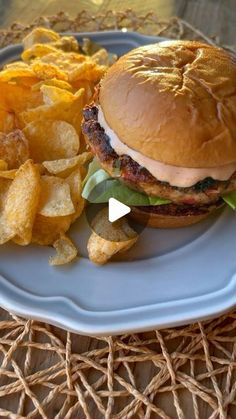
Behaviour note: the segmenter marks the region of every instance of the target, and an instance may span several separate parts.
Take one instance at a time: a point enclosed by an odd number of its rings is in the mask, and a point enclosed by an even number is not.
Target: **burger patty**
[[[220,208],[224,203],[223,199],[219,199],[215,204],[211,205],[206,204],[204,205],[196,206],[184,204],[182,205],[173,204],[173,203],[162,205],[151,206],[133,207],[138,209],[141,208],[143,212],[145,212],[151,214],[174,216],[195,216],[207,214],[211,211],[215,209]]]
[[[209,177],[201,181],[190,187],[179,187],[173,186],[166,182],[160,181],[153,176],[147,169],[141,166],[128,155],[118,155],[115,150],[111,147],[109,137],[101,126],[98,121],[98,109],[96,104],[86,106],[83,113],[84,117],[82,124],[82,130],[92,150],[99,160],[103,168],[113,177],[118,178],[134,189],[140,190],[150,196],[158,196],[172,201],[177,204],[200,205],[208,205],[217,202],[220,196],[236,189],[236,171],[228,181],[221,181],[215,180]]]

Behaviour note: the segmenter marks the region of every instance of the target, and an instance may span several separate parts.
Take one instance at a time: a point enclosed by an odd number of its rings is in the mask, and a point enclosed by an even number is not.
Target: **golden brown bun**
[[[180,228],[189,226],[197,223],[205,219],[214,212],[220,208],[215,206],[210,206],[208,212],[203,214],[197,215],[184,215],[182,216],[164,215],[153,213],[149,213],[142,211],[141,207],[132,207],[132,211],[130,212],[129,217],[133,219],[139,223],[153,228]]]
[[[231,56],[222,49],[201,43],[190,41],[167,41],[162,43],[141,47],[133,50],[119,59],[108,71],[101,83],[99,99],[107,123],[116,133],[121,140],[130,147],[153,159],[172,165],[184,167],[214,167],[224,165],[236,161],[236,63]]]

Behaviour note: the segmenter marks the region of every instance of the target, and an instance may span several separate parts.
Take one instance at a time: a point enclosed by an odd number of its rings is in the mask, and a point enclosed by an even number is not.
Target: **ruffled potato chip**
[[[35,84],[39,82],[39,79],[36,77],[18,77],[14,79],[14,83],[16,83],[16,85],[20,86],[24,89],[26,88],[30,89],[31,94],[35,94],[33,89],[32,91],[32,89]],[[42,101],[38,104],[40,105],[42,102]]]
[[[70,188],[69,184],[62,179],[57,177],[45,175],[41,177],[41,191],[40,200],[38,208],[38,214],[48,217],[54,217],[70,215],[75,213],[75,208],[71,198]]]
[[[57,51],[56,48],[55,48],[49,44],[34,44],[32,47],[24,51],[23,52],[21,55],[22,60],[26,62],[28,62],[33,59],[40,57],[44,57],[43,56]]]
[[[40,43],[44,44],[47,43],[60,41],[60,35],[52,30],[46,28],[40,27],[38,27],[34,29],[23,39],[23,46],[25,50],[31,48],[34,44],[38,44]]]
[[[29,68],[28,64],[21,61],[15,61],[5,64],[4,69],[4,70],[9,69],[27,69]]]
[[[2,109],[0,109],[0,132],[8,134],[6,133],[8,133],[16,129],[17,127],[17,118],[14,112],[12,112]]]
[[[6,197],[7,196],[8,190],[12,182],[10,179],[1,178],[0,176],[0,215],[1,215],[5,205]]]
[[[2,81],[8,82],[12,82],[23,87],[30,87],[35,83],[39,81],[38,79],[33,73],[29,65],[28,64],[21,61],[17,62],[14,62],[7,64],[4,67],[4,71],[11,77],[8,81],[8,79]]]
[[[4,216],[2,215],[0,215],[0,245],[4,244],[13,239],[14,235],[15,235],[14,230],[11,229],[7,223]]]
[[[92,98],[94,94],[95,88],[94,89],[95,83],[90,81],[84,80],[77,80],[73,82],[71,82],[71,86],[72,86],[74,92],[78,91],[83,88],[85,92],[84,95],[84,104],[89,103]]]
[[[39,90],[40,90],[42,86],[53,86],[66,90],[70,91],[72,90],[72,86],[67,82],[62,80],[59,80],[55,78],[51,78],[53,79],[46,80],[42,80],[34,84],[31,89],[34,91]],[[81,87],[83,87],[82,85]]]
[[[46,106],[47,105],[52,105],[56,103],[64,101],[65,102],[72,102],[74,98],[74,95],[70,92],[64,89],[54,86],[42,85],[40,89],[43,95],[43,100]]]
[[[74,157],[66,159],[63,159],[51,161],[47,161],[43,162],[43,166],[47,169],[49,173],[56,175],[58,175],[61,177],[65,177],[69,175],[76,167],[81,166],[92,160],[93,156],[94,155],[90,152],[86,152]]]
[[[0,170],[0,178],[11,179],[12,181],[15,177],[17,173],[18,169],[14,169],[10,170]]]
[[[60,49],[66,52],[78,52],[80,48],[79,45],[78,41],[76,40],[74,36],[64,36],[60,38],[61,39],[52,43],[52,44],[55,48]]]
[[[8,225],[3,214],[7,196],[12,181],[8,179],[0,178],[0,244],[4,244],[10,240],[14,237],[14,232]]]
[[[107,66],[98,64],[89,57],[82,54],[71,52],[65,53],[61,51],[58,51],[45,55],[39,59],[34,60],[31,65],[31,67],[37,77],[41,78],[46,79],[50,78],[54,76],[59,79],[64,80],[71,82],[81,79],[95,81],[99,80],[104,74],[107,69]]]
[[[21,244],[27,245],[31,242],[33,224],[37,209],[40,195],[40,178],[38,170],[31,160],[27,160],[20,168],[10,186],[7,194],[6,201],[3,212],[3,217],[8,227],[14,234],[14,236],[18,236],[21,240]]]
[[[80,171],[80,169],[75,169],[65,180],[68,184],[70,188],[70,192],[72,201],[75,209],[75,213],[72,216],[72,222],[74,222],[82,213],[85,205],[85,201],[83,197],[81,196],[82,192],[82,179]]]
[[[46,174],[46,170],[44,166],[40,163],[35,163],[35,165],[37,168],[41,176],[45,174]]]
[[[32,91],[30,86],[23,86],[19,84],[15,83],[8,83],[0,81],[0,109],[11,113],[19,120],[18,116],[22,112],[28,109],[34,108],[43,104],[43,99],[41,91]]]
[[[7,164],[9,169],[17,168],[26,161],[29,157],[29,147],[28,142],[25,136],[22,131],[18,129],[7,134],[0,133],[0,159],[4,160]]]
[[[53,217],[46,217],[42,215],[37,214],[35,218],[32,235],[32,242],[41,245],[51,245],[59,238],[61,233],[65,233],[69,230],[71,223],[71,215],[67,216]]]
[[[0,160],[0,171],[4,171],[8,169],[8,165],[7,162],[1,159]],[[0,137],[0,142],[1,140],[1,135]]]
[[[0,72],[0,81],[4,82],[8,82],[18,77],[35,77],[35,73],[34,72],[30,67],[26,66],[21,66],[23,67],[18,66],[14,67],[15,66],[11,66]]]
[[[49,259],[49,264],[52,266],[57,266],[66,264],[72,262],[76,257],[78,252],[75,246],[71,240],[67,237],[65,235],[61,235],[61,237],[53,243],[53,247],[54,247],[57,253],[55,256],[51,256]]]
[[[62,69],[68,73],[72,70],[78,65],[88,60],[88,57],[83,54],[81,54],[74,52],[65,52],[58,50],[55,52],[51,53],[46,56],[42,57],[42,62],[54,65]]]
[[[53,160],[63,158],[69,158],[74,156],[78,153],[80,144],[78,135],[74,127],[70,124],[64,121],[54,121],[49,119],[43,120],[45,121],[40,120],[32,122],[25,127],[23,131],[29,142],[30,155],[34,160],[36,162],[42,162],[46,160]]]
[[[32,62],[31,66],[31,70],[32,70],[34,75],[36,75],[39,79],[48,80],[46,79],[56,78],[67,81],[68,77],[65,71],[56,66],[55,65],[44,62],[42,62],[42,59],[36,59]]]
[[[62,177],[69,175],[72,170],[78,165],[78,158],[81,156],[76,156],[71,158],[48,161],[43,162],[43,165],[47,170],[50,174],[56,175]]]
[[[71,82],[82,79],[83,80],[93,81],[95,82],[101,79],[107,70],[107,67],[105,66],[98,65],[94,62],[92,60],[88,59],[88,60],[76,66],[68,72],[68,81]]]
[[[108,66],[109,64],[109,55],[108,51],[104,48],[101,48],[101,49],[94,53],[91,57],[91,59],[95,62],[100,65],[103,65]]]
[[[94,219],[92,224],[93,232],[90,237],[87,246],[88,251],[89,259],[96,264],[103,265],[116,254],[120,252],[126,251],[133,246],[136,242],[138,238],[137,234],[129,225],[126,219],[123,217],[115,222],[111,224],[108,219],[108,210],[109,209],[105,208],[99,212]]]
[[[20,115],[22,125],[32,122],[40,123],[42,124],[49,120],[58,120],[65,121],[72,125],[76,130],[79,135],[81,131],[82,112],[84,104],[84,89],[80,89],[73,97],[72,101],[63,101],[56,103],[53,105],[47,105],[39,106],[38,108],[29,110],[24,112]],[[59,156],[58,158],[70,157],[68,156]],[[44,160],[49,160],[45,155]],[[58,159],[55,155],[53,159]]]

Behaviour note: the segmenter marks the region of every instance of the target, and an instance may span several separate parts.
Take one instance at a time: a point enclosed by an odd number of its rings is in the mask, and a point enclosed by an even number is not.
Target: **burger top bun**
[[[137,48],[120,58],[108,71],[101,83],[99,101],[107,123],[114,131],[122,142],[130,147],[155,160],[168,164],[182,167],[201,168],[222,166],[236,161],[236,61],[226,52],[222,49],[201,43],[190,41],[167,41],[160,43]]]

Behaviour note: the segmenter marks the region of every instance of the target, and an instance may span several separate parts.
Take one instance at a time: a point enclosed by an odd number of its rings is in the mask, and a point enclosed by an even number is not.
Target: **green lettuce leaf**
[[[222,197],[225,202],[234,210],[236,210],[236,191],[234,191]]]
[[[152,205],[161,205],[166,204],[171,202],[171,201],[157,197],[150,197],[140,192],[133,190],[116,179],[111,178],[103,169],[99,169],[90,176],[87,175],[87,180],[82,193],[83,198],[87,199],[89,202],[96,203],[104,203],[108,202],[110,198],[114,198],[118,200],[127,205],[141,206]],[[92,167],[90,172],[92,173]]]
[[[103,169],[102,168],[99,161],[95,156],[94,159],[90,162],[88,167],[88,171],[86,175],[86,176],[83,181],[82,186],[86,186],[85,185],[90,177],[97,171],[101,169]]]

